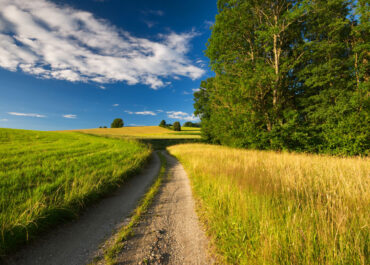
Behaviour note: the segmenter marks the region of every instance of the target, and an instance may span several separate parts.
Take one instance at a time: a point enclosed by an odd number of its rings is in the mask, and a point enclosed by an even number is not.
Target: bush
[[[122,119],[121,118],[117,118],[112,122],[111,127],[112,128],[120,128],[124,126],[124,123]]]
[[[181,131],[181,127],[180,122],[176,121],[177,122],[174,122],[173,126],[173,130],[176,131]]]

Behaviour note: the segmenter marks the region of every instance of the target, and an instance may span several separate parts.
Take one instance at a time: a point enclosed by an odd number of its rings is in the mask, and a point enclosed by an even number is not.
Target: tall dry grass
[[[191,177],[194,192],[200,203],[200,212],[218,251],[226,262],[234,264],[369,264],[370,181],[370,160],[366,158],[343,158],[315,155],[243,150],[200,144],[188,144],[169,147],[168,150],[182,162]]]

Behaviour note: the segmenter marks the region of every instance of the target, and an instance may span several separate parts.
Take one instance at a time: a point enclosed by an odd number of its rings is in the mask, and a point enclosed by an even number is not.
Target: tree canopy
[[[180,122],[177,121],[173,123],[173,130],[176,131],[181,131],[181,127]]]
[[[116,118],[111,124],[111,128],[120,128],[124,126],[124,123],[122,119],[120,118]]]
[[[201,118],[203,138],[210,142],[249,148],[305,151],[349,155],[368,154],[370,141],[369,132],[369,61],[370,51],[369,3],[365,0],[354,1],[346,0],[297,0],[283,0],[279,1],[267,0],[219,0],[216,20],[208,43],[206,52],[215,76],[203,81],[199,91],[195,93],[195,114]]]

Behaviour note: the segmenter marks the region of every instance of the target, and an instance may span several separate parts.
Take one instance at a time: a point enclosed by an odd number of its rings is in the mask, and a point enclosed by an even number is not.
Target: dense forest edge
[[[200,91],[195,93],[195,114],[201,118],[203,139],[208,142],[237,147],[260,149],[283,150],[341,155],[369,155],[370,145],[369,102],[370,12],[369,3],[365,0],[352,1],[338,0],[281,0],[277,1],[237,0],[219,0],[216,20],[212,28],[212,34],[207,44],[206,55],[210,60],[210,66],[216,75],[201,82]]]

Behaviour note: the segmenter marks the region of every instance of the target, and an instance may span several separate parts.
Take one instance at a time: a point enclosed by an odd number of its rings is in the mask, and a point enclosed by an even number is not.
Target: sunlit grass
[[[151,150],[145,145],[133,140],[119,140],[74,133],[43,132],[6,129],[0,129],[0,240],[0,254],[27,240],[41,230],[64,219],[75,217],[81,208],[85,205],[116,187],[129,175],[137,171],[150,155]]]
[[[152,139],[200,139],[200,128],[182,127],[182,131],[178,132],[165,128],[157,126],[142,126],[140,127],[134,127],[112,128],[105,128],[89,129],[73,130],[79,132],[104,136],[125,138]]]
[[[298,154],[243,150],[224,147],[199,144],[188,144],[170,147],[167,149],[183,163],[190,176],[195,195],[199,200],[200,212],[218,252],[229,264],[369,264],[369,247],[370,235],[369,231],[370,209],[370,160],[366,158],[343,158],[315,155]]]

